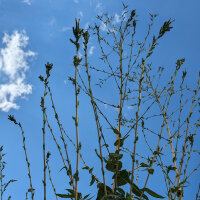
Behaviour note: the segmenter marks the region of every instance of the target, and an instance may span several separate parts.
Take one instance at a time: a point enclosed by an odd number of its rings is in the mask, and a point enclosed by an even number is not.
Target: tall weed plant
[[[200,115],[199,116],[200,97],[199,93],[200,73],[197,73],[197,82],[193,84],[193,88],[187,87],[187,71],[183,69],[184,58],[178,59],[170,76],[168,70],[162,67],[155,68],[152,62],[152,56],[160,41],[173,27],[173,19],[168,19],[156,34],[152,33],[152,29],[156,15],[150,14],[150,20],[143,42],[138,41],[136,35],[138,20],[136,10],[129,11],[127,6],[123,4],[123,10],[120,23],[115,23],[115,17],[107,14],[97,17],[97,22],[86,30],[82,29],[80,21],[76,19],[73,29],[74,38],[70,40],[76,51],[73,61],[75,75],[69,78],[74,88],[75,113],[73,117],[75,129],[75,142],[63,127],[64,119],[59,118],[50,84],[50,78],[53,64],[49,63],[45,65],[46,74],[38,76],[44,87],[44,92],[41,98],[41,108],[43,119],[42,126],[43,152],[43,182],[44,200],[47,200],[47,183],[51,185],[54,195],[51,199],[64,199],[87,200],[91,199],[104,200],[160,199],[179,200],[184,199],[185,186],[192,187],[188,183],[189,178],[199,169],[200,163],[188,168],[192,155],[199,153],[194,147],[199,129]],[[97,165],[91,166],[87,163],[89,159],[88,154],[82,154],[81,147],[88,144],[81,143],[79,135],[83,134],[79,125],[79,120],[84,120],[79,117],[79,103],[81,99],[80,93],[86,95],[93,111],[92,119],[96,125],[97,142],[98,146],[94,150],[99,161]],[[51,168],[51,150],[46,148],[46,139],[50,134],[56,146],[59,158],[66,176],[66,185],[62,187],[66,189],[66,193],[59,193],[52,175],[54,169]],[[16,120],[14,116],[10,115],[9,119],[21,129],[23,146],[28,171],[29,185],[25,197],[33,200],[36,192],[32,181],[31,168],[27,153],[25,136],[21,123]],[[97,190],[90,194],[79,187],[80,171],[87,173],[91,176],[89,186],[95,185]],[[91,36],[96,38],[98,53],[93,59],[99,59],[99,66],[90,63],[88,45]],[[4,178],[3,172],[5,165],[3,158],[3,146],[0,150],[0,166],[1,200],[8,185],[16,180],[11,180],[6,183],[3,182]],[[163,191],[158,191],[151,187],[150,182],[154,180],[154,175],[158,170],[162,178],[156,182],[163,180]],[[53,117],[59,129],[59,133],[54,131],[51,123]],[[69,144],[73,149],[76,155],[75,161],[69,152]],[[108,102],[105,97],[106,92],[113,96],[113,101]],[[100,164],[100,172],[96,174],[94,169]],[[132,116],[127,116],[127,108],[132,112]],[[80,56],[80,49],[84,49],[84,55]],[[196,200],[199,199],[199,188],[196,195]],[[144,149],[145,153],[140,150]]]

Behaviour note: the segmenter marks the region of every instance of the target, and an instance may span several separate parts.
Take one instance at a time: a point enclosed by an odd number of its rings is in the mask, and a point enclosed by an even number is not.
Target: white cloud
[[[129,110],[132,110],[133,108],[133,106],[127,106],[128,111]]]
[[[101,23],[100,28],[102,31],[109,32],[107,31],[111,32],[116,33],[116,30],[113,28],[108,27],[106,23],[102,22]]]
[[[108,28],[106,24],[102,22],[101,21],[100,29],[103,31],[108,31]]]
[[[103,13],[103,4],[101,3],[97,3],[96,6],[95,11],[96,9],[97,14],[100,15]]]
[[[83,12],[81,11],[79,11],[78,14],[79,17],[83,17]]]
[[[83,58],[83,55],[80,51],[78,55],[79,58]]]
[[[55,17],[52,17],[48,24],[51,26],[55,25],[56,21]]]
[[[5,34],[2,40],[2,42],[5,46],[4,48],[0,49],[0,76],[6,76],[7,78],[6,82],[2,83],[0,83],[0,110],[5,111],[3,112],[8,112],[11,108],[18,109],[19,107],[15,102],[16,99],[23,96],[31,93],[32,91],[32,87],[30,84],[26,84],[25,81],[26,75],[25,73],[29,68],[27,61],[28,57],[32,57],[36,55],[33,51],[27,50],[29,51],[25,51],[24,48],[28,45],[28,41],[29,39],[25,31],[20,32],[16,31],[14,31],[12,35]]]
[[[79,3],[79,0],[74,0],[74,3]]]
[[[28,5],[31,5],[31,1],[29,0],[23,0],[22,2]]]
[[[124,21],[127,21],[126,12],[124,10],[122,13],[122,18],[124,18]]]
[[[102,8],[102,3],[97,3],[96,8],[96,10],[101,10]]]
[[[84,26],[84,30],[87,30],[89,27],[89,22],[87,22]]]
[[[92,46],[91,46],[89,50],[89,55],[92,55],[94,51],[94,49],[96,47]]]
[[[108,107],[108,105],[107,104],[103,104],[105,109],[109,108]]]
[[[113,23],[116,24],[120,22],[120,17],[117,13],[114,15],[114,19]]]
[[[62,27],[61,31],[64,32],[73,30],[72,29],[72,27],[64,27],[66,26]]]

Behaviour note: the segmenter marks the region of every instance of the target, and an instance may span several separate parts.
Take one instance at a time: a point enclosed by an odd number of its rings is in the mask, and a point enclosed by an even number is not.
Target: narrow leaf
[[[161,199],[166,198],[162,196],[147,188],[145,188],[141,190],[145,191],[150,195],[156,198],[163,198]]]

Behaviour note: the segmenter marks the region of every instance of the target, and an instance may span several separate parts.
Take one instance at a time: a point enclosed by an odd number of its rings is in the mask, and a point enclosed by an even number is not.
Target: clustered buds
[[[89,38],[90,36],[88,31],[87,31],[83,33],[84,41],[84,45],[87,45],[89,40]]]
[[[50,75],[50,70],[52,69],[53,65],[52,63],[47,62],[47,64],[45,64],[46,70],[47,79]]]
[[[164,23],[160,30],[158,38],[161,38],[166,32],[171,30],[171,29],[174,27],[170,26],[175,20],[171,20],[171,17],[168,21],[164,22]]]
[[[16,124],[18,124],[14,116],[15,115],[8,115],[8,119]]]
[[[78,52],[80,48],[80,43],[78,42],[82,35],[83,31],[83,29],[80,29],[79,25],[80,21],[80,19],[76,20],[78,19],[75,19],[76,25],[77,26],[73,27],[73,33],[75,37],[76,40],[74,42],[71,38],[70,40],[75,46],[76,44],[76,48]]]

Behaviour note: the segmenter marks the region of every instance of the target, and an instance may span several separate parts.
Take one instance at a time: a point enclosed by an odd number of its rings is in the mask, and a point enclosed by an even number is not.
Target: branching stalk
[[[106,183],[105,176],[104,168],[103,157],[102,151],[101,138],[102,136],[100,132],[101,127],[100,126],[99,117],[97,111],[96,104],[94,100],[93,94],[91,86],[91,77],[89,73],[88,67],[87,54],[87,46],[89,38],[89,33],[87,31],[83,34],[84,38],[84,42],[85,60],[86,71],[88,79],[89,89],[89,91],[91,102],[93,109],[95,117],[96,125],[97,126],[98,140],[100,153],[101,167],[102,174],[103,178],[104,188],[104,192],[107,197],[107,194]]]

